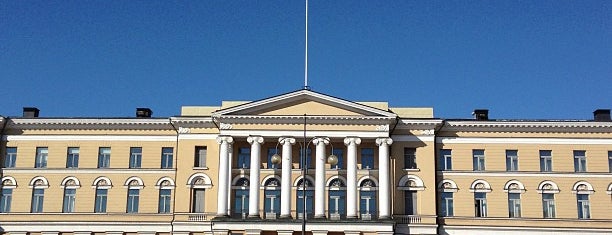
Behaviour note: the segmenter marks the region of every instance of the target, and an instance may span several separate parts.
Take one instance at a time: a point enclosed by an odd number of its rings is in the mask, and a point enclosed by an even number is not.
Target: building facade
[[[188,106],[182,108],[180,117],[152,118],[150,109],[139,109],[135,118],[40,118],[37,109],[24,108],[24,117],[1,118],[1,165],[0,230],[3,234],[80,235],[253,234],[285,235],[296,234],[409,234],[611,234],[612,230],[612,126],[609,110],[597,110],[593,120],[490,120],[486,110],[475,110],[475,119],[455,120],[434,118],[432,108],[391,107],[385,102],[354,102],[304,89],[252,102],[225,101],[219,106]]]

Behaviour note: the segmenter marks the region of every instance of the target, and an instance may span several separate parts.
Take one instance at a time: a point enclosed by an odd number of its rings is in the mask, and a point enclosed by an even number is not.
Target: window
[[[574,164],[575,172],[586,172],[586,155],[585,151],[573,151],[574,155]]]
[[[309,190],[308,188],[305,192],[301,189],[296,192],[296,198],[298,218],[303,218],[304,206],[304,197],[306,201],[306,210],[307,218],[311,218],[313,215],[313,210],[314,206],[313,202],[314,194],[314,190]]]
[[[342,218],[347,215],[346,214],[346,190],[329,190],[329,196],[328,203],[330,218],[336,217],[337,218]]]
[[[303,149],[301,149],[300,154],[300,169],[303,169],[305,163],[308,168],[312,168],[312,152],[310,148],[307,148],[306,151],[306,156],[304,157]]]
[[[439,164],[439,170],[447,171],[452,170],[452,159],[451,150],[447,149],[442,149],[440,152],[439,161],[438,166]]]
[[[266,182],[266,187],[264,191],[264,209],[266,218],[276,218],[280,213],[280,188],[279,190],[280,182],[276,179],[272,179]]]
[[[278,153],[278,150],[275,148],[268,148],[267,161],[267,168],[270,169],[278,169],[279,166],[277,164],[273,164],[272,161],[272,156]]]
[[[506,150],[506,170],[509,171],[518,171],[518,151],[516,150]]]
[[[543,216],[543,218],[554,218],[556,217],[555,208],[555,201],[554,194],[552,193],[542,193]]]
[[[608,151],[608,158],[609,168],[609,172],[611,172],[612,174],[612,151]]]
[[[47,167],[48,149],[47,147],[38,147],[37,146],[36,151],[35,168],[45,168]]]
[[[139,189],[128,189],[127,207],[126,210],[127,213],[138,213],[139,205]]]
[[[485,159],[484,150],[473,150],[473,170],[476,171],[484,171],[485,169]]]
[[[361,157],[362,169],[374,169],[374,149],[372,148],[362,148],[361,151]]]
[[[417,191],[407,190],[409,191],[404,191],[404,199],[405,205],[404,203],[405,209],[405,214],[410,215],[416,215],[417,213]]]
[[[552,151],[550,150],[540,150],[540,171],[543,172],[551,172],[552,170]]]
[[[164,169],[168,169],[173,167],[173,148],[171,147],[164,147],[162,148],[161,159],[161,168]]]
[[[38,188],[34,188],[33,191],[31,206],[31,213],[41,213],[43,212],[44,194],[44,189]]]
[[[169,189],[160,189],[159,192],[159,198],[158,213],[170,213],[171,199],[171,190]]]
[[[453,216],[454,214],[453,193],[451,192],[442,192],[441,195],[441,202],[440,200],[441,205],[440,207],[441,211],[441,215],[446,217]]]
[[[335,155],[336,156],[338,161],[336,165],[329,166],[333,169],[345,169],[344,164],[344,150],[339,148],[335,148],[337,149],[333,149],[333,155]]]
[[[205,189],[198,188],[194,188],[193,190],[192,188],[192,203],[191,212],[194,213],[201,213],[205,212],[204,201],[205,197]]]
[[[64,213],[70,213],[75,212],[75,205],[76,189],[72,189],[66,188],[64,191],[63,210]]]
[[[590,217],[590,209],[589,194],[577,194],[577,200],[578,214],[578,218],[581,219],[589,219]]]
[[[100,189],[99,187],[96,191],[95,203],[94,212],[97,213],[106,213],[108,189]]]
[[[375,217],[377,215],[376,198],[376,191],[360,191],[360,199],[359,208],[361,216],[362,219]]]
[[[142,156],[142,148],[140,147],[131,147],[130,150],[130,155],[129,168],[141,168]]]
[[[509,217],[512,218],[517,218],[521,217],[521,204],[520,193],[508,193],[508,201]]]
[[[12,189],[2,189],[0,192],[1,193],[0,198],[0,213],[7,213],[11,211],[12,191]]]
[[[7,147],[6,149],[6,153],[5,157],[4,166],[6,168],[14,168],[16,164],[17,151],[17,147]]]
[[[238,217],[242,217],[244,218],[248,214],[249,202],[249,189],[237,189],[235,190],[234,203],[234,215]]]
[[[475,194],[474,192],[475,202],[475,217],[487,217],[487,204],[486,193],[482,192],[476,192]]]
[[[414,148],[404,148],[404,169],[417,169],[416,156],[416,149]]]
[[[194,163],[194,167],[206,167],[207,149],[207,147],[205,146],[196,146],[195,149]]]
[[[67,155],[66,168],[78,168],[79,160],[79,148],[77,147],[69,147],[67,151]]]
[[[238,163],[237,168],[243,169],[247,169],[250,168],[250,148],[248,147],[241,147],[243,148],[239,148],[238,160],[237,165]]]
[[[109,147],[101,147],[99,148],[98,163],[98,168],[109,168],[110,166],[111,148]]]

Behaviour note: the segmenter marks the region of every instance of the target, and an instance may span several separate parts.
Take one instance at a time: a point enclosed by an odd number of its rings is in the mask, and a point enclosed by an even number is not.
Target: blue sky
[[[437,118],[470,118],[473,108],[489,108],[491,118],[566,119],[591,119],[594,109],[612,107],[612,1],[397,1],[309,0],[309,85],[315,91],[354,101],[388,101],[391,106],[433,106]],[[42,116],[64,117],[69,116],[133,116],[136,107],[151,107],[157,117],[179,115],[181,105],[219,105],[222,100],[256,100],[303,88],[304,58],[304,1],[291,0],[241,1],[2,1],[0,5],[0,116],[19,116],[23,106],[39,107]]]

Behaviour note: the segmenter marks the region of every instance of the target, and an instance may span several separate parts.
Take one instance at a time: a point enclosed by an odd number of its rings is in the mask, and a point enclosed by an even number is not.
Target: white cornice
[[[520,121],[446,121],[443,131],[463,131],[486,132],[500,131],[515,132],[612,132],[612,122],[574,121]]]
[[[352,125],[350,124],[359,125],[375,125],[392,124],[395,120],[395,118],[376,116],[323,116],[319,115],[317,116],[306,116],[306,120],[308,124],[325,125],[323,124]],[[304,124],[304,116],[300,115],[292,116],[270,116],[248,115],[231,115],[227,116],[215,117],[220,123],[239,124]]]
[[[351,136],[358,136],[362,138],[384,138],[389,137],[388,131],[322,131],[314,130],[312,131],[307,131],[306,134],[307,138],[318,137],[343,138]],[[303,137],[304,132],[299,130],[221,130],[219,135],[225,135],[235,137],[247,137],[253,135],[276,138],[280,136],[284,136]]]
[[[437,119],[400,119],[396,128],[397,129],[434,129],[438,127],[438,126],[442,124],[443,120]]]
[[[176,135],[166,135],[162,136],[152,135],[9,135],[3,137],[3,140],[14,141],[176,141]]]
[[[612,138],[608,139],[582,138],[520,138],[502,137],[498,138],[494,137],[487,138],[457,137],[436,137],[436,143],[449,144],[543,144],[576,145],[586,145],[590,144],[597,145],[612,145]]]
[[[577,178],[581,179],[600,178],[608,178],[612,177],[612,173],[599,172],[597,173],[575,173],[553,172],[545,172],[547,173],[539,172],[489,172],[459,171],[437,171],[437,174],[441,175],[445,177],[457,176],[480,177],[502,177],[515,178],[534,177],[543,179],[566,178]]]
[[[161,119],[139,118],[16,118],[14,119],[10,119],[9,127],[17,129],[156,129],[165,130],[172,129],[169,120],[165,118]]]

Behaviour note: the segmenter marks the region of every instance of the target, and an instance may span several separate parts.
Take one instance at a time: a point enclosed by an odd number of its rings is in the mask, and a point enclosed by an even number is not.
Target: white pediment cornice
[[[378,117],[390,119],[394,119],[398,116],[394,113],[384,110],[346,100],[305,89],[296,91],[244,104],[216,111],[212,114],[215,118],[227,116],[232,116],[232,119],[241,118],[254,118],[248,114],[250,114],[276,107],[282,107],[286,105],[300,101],[313,101],[332,106],[360,114],[356,116],[350,116],[354,118],[358,116]],[[314,116],[319,115],[323,116],[327,114],[311,114]],[[279,116],[279,118],[287,118],[287,116]],[[298,117],[302,117],[300,114]]]
[[[163,130],[172,129],[168,118],[164,118],[11,118],[9,122],[8,128],[21,129],[92,129],[134,129],[138,130],[143,129],[156,129]]]
[[[274,116],[252,115],[228,115],[226,116],[220,116],[215,119],[221,123],[242,124],[303,124],[305,119],[308,124],[332,124],[351,125],[349,124],[358,125],[380,125],[393,123],[396,119],[391,119],[387,117],[373,116],[313,116],[309,115],[295,116]]]
[[[591,133],[612,132],[612,122],[575,121],[522,121],[446,121],[444,127],[444,131],[452,131],[483,132],[494,131],[517,132],[584,132]]]

